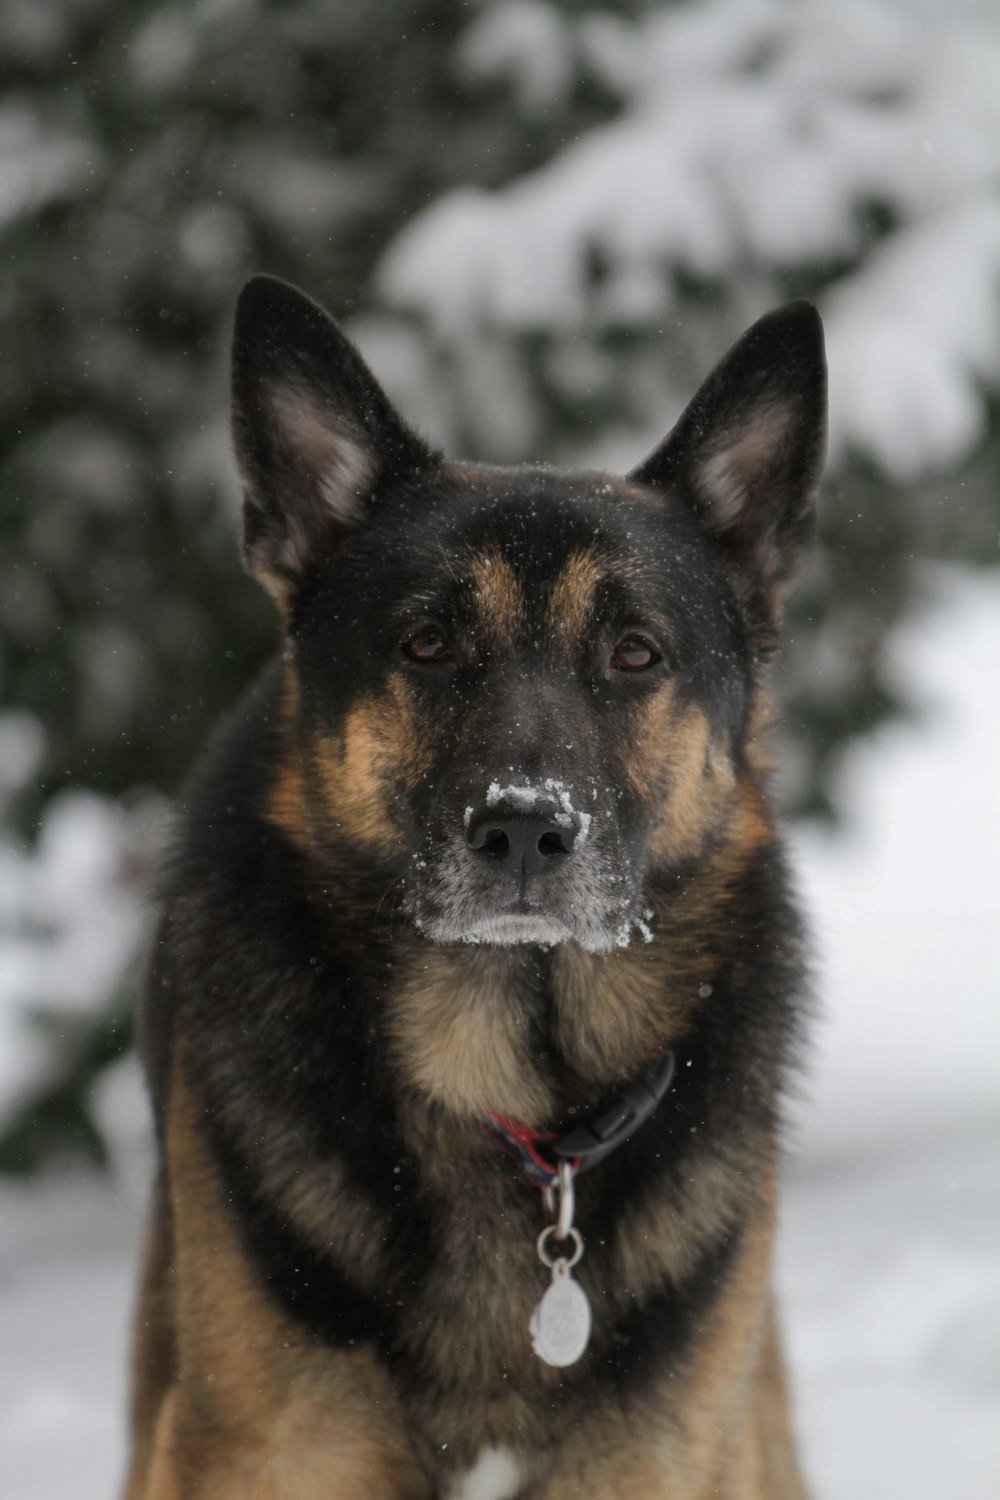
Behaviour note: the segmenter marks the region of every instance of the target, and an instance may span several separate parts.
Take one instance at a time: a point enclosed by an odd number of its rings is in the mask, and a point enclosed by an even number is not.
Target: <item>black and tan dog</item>
[[[245,489],[246,559],[283,612],[286,648],[226,727],[190,797],[157,942],[143,1032],[162,1158],[137,1327],[131,1500],[455,1500],[466,1497],[788,1500],[803,1493],[792,1449],[770,1290],[781,1088],[803,1008],[799,929],[766,793],[767,672],[784,599],[808,538],[823,446],[825,387],[821,326],[812,307],[795,303],[757,322],[711,375],[664,444],[630,476],[447,463],[407,429],[347,339],[317,306],[284,284],[259,277],[240,296],[234,347],[234,438]],[[577,1362],[556,1369],[535,1354],[528,1321],[551,1276],[537,1259],[547,1138],[616,1111],[671,1052],[674,1084],[643,1124],[611,1131],[618,1148],[575,1182],[583,1255],[571,1273],[592,1304],[592,1338]]]

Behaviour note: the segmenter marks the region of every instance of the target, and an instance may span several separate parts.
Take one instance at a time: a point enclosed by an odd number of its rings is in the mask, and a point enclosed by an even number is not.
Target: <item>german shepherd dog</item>
[[[825,367],[820,319],[810,304],[792,303],[755,323],[708,378],[663,444],[629,476],[448,462],[407,427],[336,322],[296,289],[260,276],[240,294],[233,351],[233,433],[244,488],[246,562],[279,606],[284,648],[224,728],[188,798],[167,884],[141,1029],[161,1159],[137,1321],[129,1500],[606,1500],[789,1500],[804,1494],[794,1455],[771,1292],[781,1090],[804,1012],[801,932],[767,795],[768,672],[783,603],[810,535],[825,434]]]

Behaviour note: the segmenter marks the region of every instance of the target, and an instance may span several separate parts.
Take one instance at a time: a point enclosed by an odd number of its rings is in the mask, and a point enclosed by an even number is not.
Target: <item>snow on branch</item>
[[[831,366],[833,454],[855,449],[900,481],[953,464],[974,446],[982,426],[984,389],[1000,375],[1000,28],[854,0],[712,0],[667,8],[637,22],[591,14],[562,29],[568,56],[621,100],[620,116],[585,133],[539,168],[494,192],[469,187],[449,192],[410,224],[382,259],[379,281],[390,302],[417,310],[453,341],[484,328],[504,332],[656,328],[685,310],[678,272],[712,283],[749,286],[756,297],[781,296],[782,279],[811,277],[827,323]],[[487,9],[464,39],[461,57],[475,59],[476,76],[489,74],[491,46],[500,72],[526,30],[526,6],[507,4]],[[529,8],[538,32],[540,5]]]

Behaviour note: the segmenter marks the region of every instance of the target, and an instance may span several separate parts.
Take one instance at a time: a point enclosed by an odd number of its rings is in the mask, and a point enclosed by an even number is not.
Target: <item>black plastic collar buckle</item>
[[[576,1171],[583,1172],[595,1166],[625,1142],[654,1112],[670,1088],[675,1075],[676,1059],[673,1050],[668,1050],[639,1082],[630,1088],[609,1106],[559,1139],[545,1144],[547,1152],[557,1158],[577,1162]]]

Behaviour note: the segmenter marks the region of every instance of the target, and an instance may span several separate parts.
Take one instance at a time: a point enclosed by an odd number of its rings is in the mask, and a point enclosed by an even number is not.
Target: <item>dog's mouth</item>
[[[526,946],[549,948],[572,942],[592,953],[604,953],[629,946],[636,939],[646,942],[652,941],[651,914],[649,908],[637,908],[631,912],[610,914],[600,920],[581,921],[542,911],[511,911],[481,915],[459,922],[440,916],[424,919],[415,915],[415,924],[424,936],[435,942],[452,945],[462,944],[501,947]]]
[[[530,945],[550,947],[572,940],[575,934],[566,922],[541,910],[517,907],[505,912],[483,916],[477,921],[473,921],[441,940],[471,944],[502,946]]]
[[[406,887],[405,904],[421,934],[435,943],[552,947],[573,941],[589,951],[604,952],[627,945],[637,933],[648,938],[647,911],[631,880],[613,879],[610,871],[573,880],[559,876],[530,878],[523,890],[513,883],[509,895],[481,882],[457,859],[445,855],[437,869],[422,868]]]

